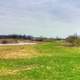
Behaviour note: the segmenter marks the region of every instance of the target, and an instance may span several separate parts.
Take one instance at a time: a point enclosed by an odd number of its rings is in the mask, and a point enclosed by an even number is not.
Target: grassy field
[[[0,80],[80,80],[80,48],[78,47],[66,47],[62,46],[62,43],[60,42],[50,42],[46,43],[43,43],[34,45],[18,46],[1,46],[0,49]]]

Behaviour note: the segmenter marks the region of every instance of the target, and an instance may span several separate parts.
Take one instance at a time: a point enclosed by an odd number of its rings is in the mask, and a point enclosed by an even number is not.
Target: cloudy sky
[[[78,33],[79,35],[80,29],[80,0],[0,0],[0,34],[30,34],[36,36],[43,36],[56,37],[54,36],[64,37],[68,35],[75,34],[73,33]]]

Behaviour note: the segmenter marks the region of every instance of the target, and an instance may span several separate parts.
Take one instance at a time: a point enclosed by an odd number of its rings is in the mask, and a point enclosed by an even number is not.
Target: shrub
[[[5,44],[9,43],[5,40],[4,40],[0,43]]]
[[[73,35],[69,36],[64,40],[70,44],[69,46],[80,46],[80,37],[76,35]]]

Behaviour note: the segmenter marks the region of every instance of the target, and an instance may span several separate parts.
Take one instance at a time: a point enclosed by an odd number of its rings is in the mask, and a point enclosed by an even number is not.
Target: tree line
[[[43,42],[50,41],[48,42],[53,41],[63,41],[69,45],[67,46],[80,46],[80,36],[76,34],[72,35],[69,36],[65,38],[66,39],[55,37],[57,38],[50,38],[39,36],[41,37],[34,37],[31,35],[20,35],[15,34],[11,34],[7,35],[0,35],[0,41],[2,38],[2,43],[12,42],[10,43],[14,42],[12,43],[17,42],[17,40],[23,39],[22,40],[36,41],[42,42],[45,41]],[[8,39],[13,39],[11,41]],[[6,40],[7,39],[9,40]]]
[[[15,34],[11,34],[9,35],[0,35],[0,39],[20,39],[33,41],[50,41],[54,40],[54,38],[50,38],[39,36],[41,37],[35,37],[31,35],[19,35]]]

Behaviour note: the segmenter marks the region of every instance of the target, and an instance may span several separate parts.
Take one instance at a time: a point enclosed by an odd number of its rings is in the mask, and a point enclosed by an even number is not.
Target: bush
[[[4,40],[0,43],[5,44],[9,43],[5,40]]]
[[[70,44],[69,46],[80,46],[80,37],[76,35],[73,35],[69,36],[64,40]]]

